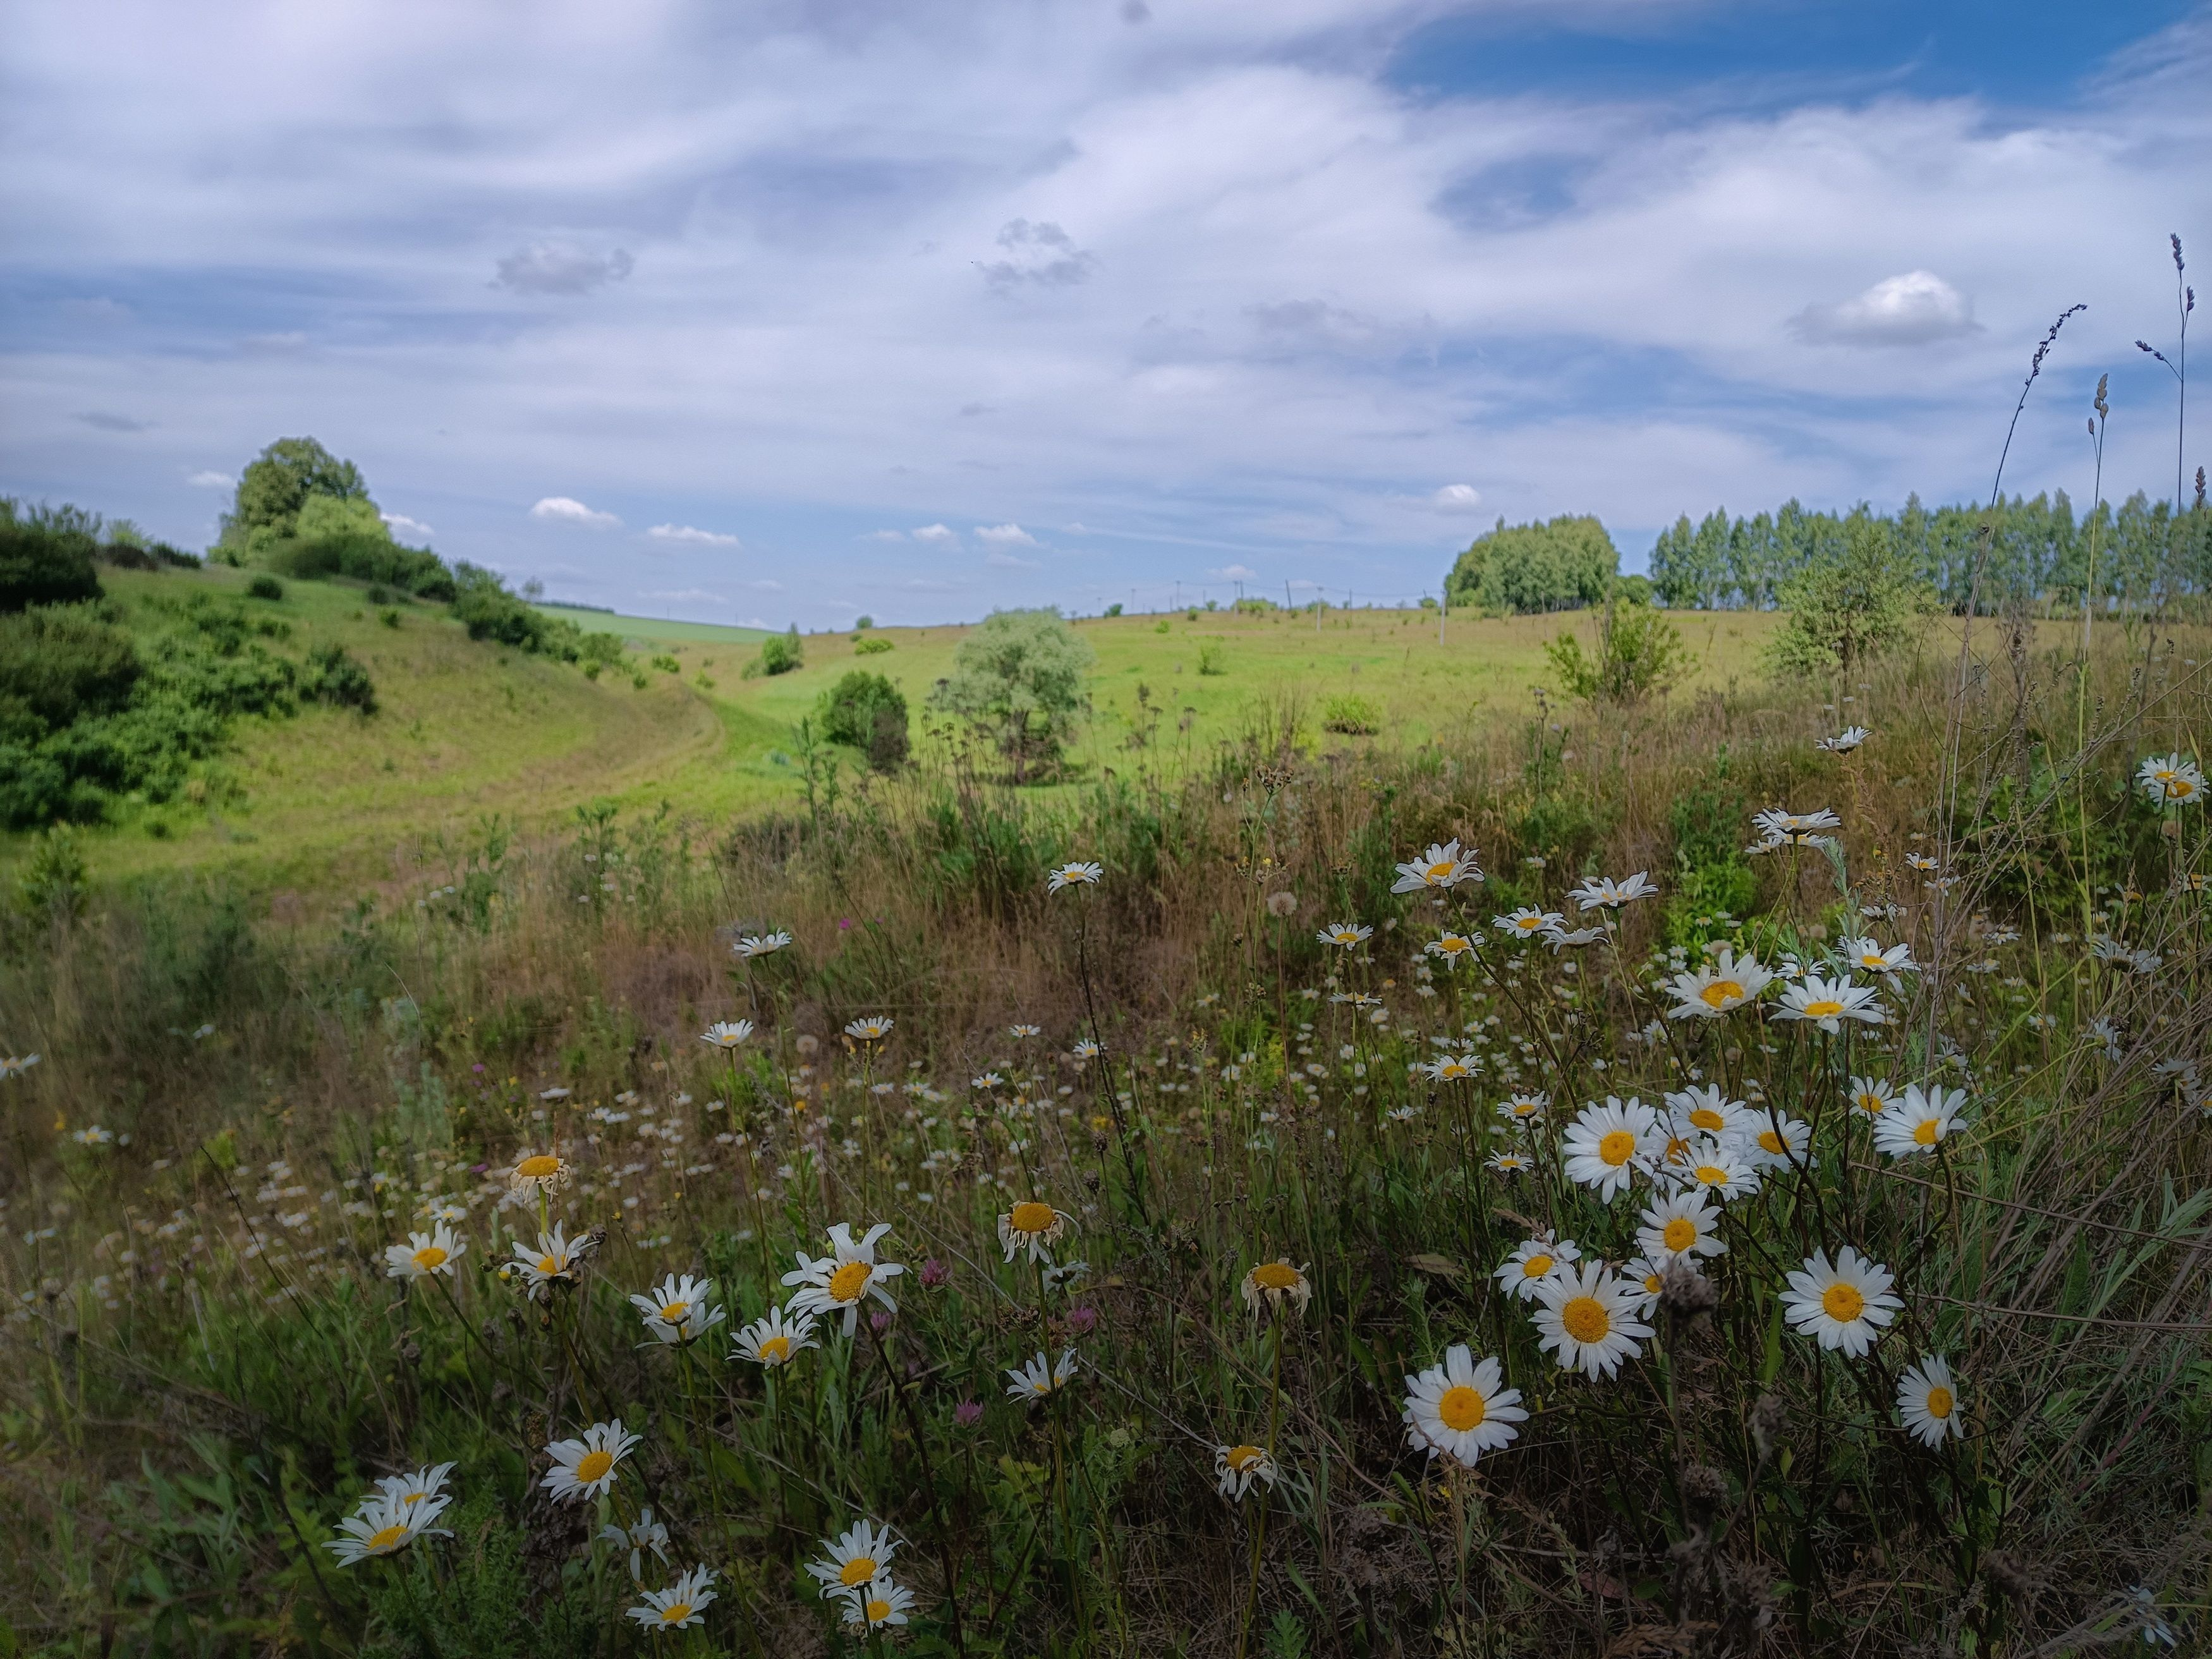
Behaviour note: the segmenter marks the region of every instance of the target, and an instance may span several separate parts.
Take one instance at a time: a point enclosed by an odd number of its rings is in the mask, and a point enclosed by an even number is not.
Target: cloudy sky
[[[2079,301],[2015,446],[2008,483],[2087,493],[2085,405],[2098,372],[2114,374],[2108,486],[2172,490],[2173,385],[2131,342],[2173,343],[2172,231],[2212,270],[2212,6],[2155,0],[2101,8],[1992,0],[0,0],[0,493],[78,501],[199,546],[243,463],[273,437],[309,433],[360,464],[403,535],[580,599],[656,613],[816,625],[964,618],[1007,603],[1097,606],[1247,590],[1396,600],[1434,590],[1451,551],[1496,518],[1598,512],[1634,567],[1678,513],[1984,494],[2033,343],[2060,309]]]

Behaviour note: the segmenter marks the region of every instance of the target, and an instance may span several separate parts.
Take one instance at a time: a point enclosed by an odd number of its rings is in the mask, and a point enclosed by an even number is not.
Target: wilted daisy
[[[1540,1285],[1565,1267],[1580,1261],[1579,1247],[1573,1239],[1553,1240],[1542,1237],[1524,1240],[1492,1274],[1508,1295],[1522,1301],[1534,1301]]]
[[[1801,1167],[1807,1162],[1811,1134],[1809,1124],[1771,1109],[1751,1113],[1734,1147],[1759,1172]]]
[[[702,1034],[701,1040],[710,1046],[726,1050],[735,1048],[748,1040],[754,1029],[750,1020],[741,1019],[732,1022],[717,1022]]]
[[[1719,1211],[1708,1207],[1701,1193],[1685,1192],[1654,1203],[1641,1212],[1637,1243],[1651,1260],[1707,1256],[1727,1253],[1728,1245],[1717,1234]]]
[[[629,1571],[634,1582],[641,1582],[642,1554],[648,1547],[665,1565],[666,1561],[669,1531],[665,1524],[655,1519],[653,1510],[649,1505],[641,1507],[636,1521],[629,1529],[611,1522],[602,1527],[599,1540],[618,1550],[628,1550]]]
[[[1894,1279],[1887,1269],[1860,1256],[1853,1246],[1844,1245],[1832,1265],[1824,1249],[1816,1249],[1800,1269],[1788,1274],[1789,1290],[1781,1299],[1786,1320],[1802,1333],[1814,1336],[1823,1349],[1840,1349],[1853,1358],[1863,1357],[1902,1308],[1902,1300],[1890,1291]]]
[[[1055,866],[1049,873],[1048,885],[1048,893],[1057,893],[1069,887],[1091,886],[1099,884],[1103,877],[1103,866],[1097,862],[1070,861]]]
[[[1391,891],[1403,893],[1431,889],[1449,889],[1466,880],[1480,881],[1484,878],[1472,855],[1462,855],[1459,841],[1455,839],[1442,845],[1431,845],[1422,858],[1396,866],[1397,876]]]
[[[854,1586],[840,1595],[844,1604],[843,1620],[849,1628],[868,1631],[889,1626],[905,1626],[916,1600],[912,1590],[896,1584],[887,1575],[880,1575],[863,1585]]]
[[[1009,1368],[1006,1373],[1012,1380],[1006,1392],[1012,1397],[1034,1402],[1049,1398],[1074,1376],[1079,1368],[1075,1352],[1071,1348],[1065,1351],[1055,1363],[1042,1351],[1035,1355],[1021,1367]]]
[[[555,1191],[566,1185],[573,1176],[572,1167],[556,1153],[550,1151],[543,1152],[524,1152],[505,1172],[512,1192],[519,1194],[535,1192],[543,1194]]]
[[[1621,881],[1599,877],[1588,878],[1567,895],[1582,910],[1601,908],[1619,909],[1628,902],[1656,896],[1658,889],[1645,872],[1639,872]]]
[[[1008,1212],[1002,1212],[998,1218],[999,1237],[1009,1264],[1025,1250],[1032,1262],[1048,1259],[1048,1252],[1073,1223],[1073,1218],[1042,1202],[1032,1200],[1015,1204]]]
[[[1917,1366],[1908,1368],[1899,1377],[1897,1390],[1898,1412],[1905,1428],[1931,1449],[1948,1437],[1963,1437],[1966,1427],[1960,1414],[1956,1386],[1947,1361],[1939,1356],[1924,1356]]]
[[[726,1310],[708,1304],[714,1280],[670,1274],[658,1290],[647,1295],[632,1294],[629,1299],[640,1313],[648,1334],[664,1344],[681,1346],[691,1343],[726,1319]]]
[[[2138,783],[2153,800],[2161,805],[2182,805],[2200,803],[2205,791],[2205,777],[2193,761],[2185,759],[2178,752],[2161,757],[2153,757],[2142,761],[2136,775]]]
[[[1528,1419],[1518,1389],[1501,1387],[1502,1375],[1498,1361],[1490,1356],[1475,1361],[1468,1345],[1455,1344],[1448,1348],[1442,1362],[1406,1379],[1407,1393],[1402,1416],[1411,1443],[1433,1457],[1442,1455],[1463,1467],[1473,1468],[1481,1452],[1501,1450],[1517,1437],[1519,1431],[1513,1425]]]
[[[1331,924],[1316,933],[1316,941],[1322,944],[1345,949],[1355,948],[1371,937],[1373,930],[1370,927],[1351,921],[1342,921]]]
[[[1499,931],[1510,936],[1523,939],[1531,939],[1553,927],[1563,926],[1565,919],[1563,913],[1547,911],[1524,906],[1508,914],[1494,916],[1492,924]]]
[[[1871,735],[1868,728],[1854,724],[1838,735],[1817,740],[1815,747],[1822,750],[1836,753],[1848,752],[1862,745]]]
[[[897,1547],[890,1528],[865,1519],[835,1539],[823,1541],[829,1559],[807,1564],[806,1571],[823,1583],[824,1596],[848,1592],[869,1583],[888,1570]]]
[[[1603,1105],[1588,1104],[1566,1132],[1561,1146],[1567,1160],[1564,1170],[1570,1179],[1595,1189],[1601,1199],[1609,1200],[1628,1187],[1638,1161],[1657,1158],[1667,1139],[1653,1109],[1634,1097],[1624,1101],[1608,1095]]]
[[[1670,1018],[1717,1018],[1755,1000],[1777,976],[1751,957],[1735,957],[1732,947],[1723,946],[1713,960],[1693,972],[1686,970],[1673,976],[1672,991],[1677,1005],[1668,1012]]]
[[[1549,1104],[1548,1095],[1541,1092],[1518,1092],[1511,1095],[1494,1109],[1498,1115],[1518,1124],[1526,1124],[1540,1119]]]
[[[731,1358],[742,1358],[773,1370],[790,1362],[800,1350],[820,1346],[814,1338],[814,1319],[806,1314],[787,1319],[784,1310],[772,1308],[761,1319],[739,1328],[734,1334],[737,1345]]]
[[[411,1504],[392,1495],[379,1492],[364,1500],[355,1515],[338,1522],[338,1530],[345,1535],[323,1545],[335,1555],[338,1565],[350,1566],[368,1559],[394,1554],[422,1535],[452,1536],[450,1530],[432,1525],[453,1500],[442,1495]]]
[[[1469,936],[1446,930],[1437,939],[1425,944],[1423,948],[1424,954],[1438,958],[1449,969],[1455,968],[1461,958],[1470,957],[1479,948],[1478,941]]]
[[[683,1628],[703,1621],[703,1608],[716,1599],[716,1592],[708,1587],[716,1577],[714,1570],[702,1565],[683,1574],[673,1585],[662,1590],[644,1592],[641,1603],[627,1610],[629,1616],[652,1631],[667,1631]]]
[[[1591,1378],[1615,1374],[1622,1360],[1641,1355],[1640,1340],[1652,1335],[1651,1328],[1637,1316],[1629,1304],[1636,1295],[1599,1261],[1563,1270],[1538,1288],[1540,1306],[1534,1316],[1541,1349],[1554,1352],[1562,1369],[1579,1370]]]
[[[1602,927],[1588,927],[1571,930],[1558,927],[1547,929],[1540,937],[1543,943],[1556,954],[1564,949],[1583,947],[1595,943],[1606,936]]]
[[[1871,1024],[1885,1024],[1886,1015],[1874,988],[1855,987],[1847,975],[1828,980],[1808,973],[1802,981],[1786,985],[1774,1017],[1781,1019],[1809,1021],[1828,1034],[1838,1033],[1844,1020],[1855,1020]]]
[[[1899,1098],[1894,1085],[1887,1080],[1854,1075],[1850,1080],[1849,1103],[1852,1108],[1871,1118],[1879,1118]]]
[[[1311,1297],[1311,1287],[1304,1269],[1293,1266],[1286,1256],[1273,1261],[1255,1265],[1241,1281],[1241,1295],[1249,1310],[1255,1316],[1290,1302],[1293,1313],[1303,1314]]]
[[[1216,1447],[1217,1489],[1220,1496],[1231,1501],[1241,1501],[1256,1483],[1273,1489],[1279,1474],[1275,1462],[1262,1448],[1250,1444]]]
[[[410,1232],[408,1244],[392,1244],[385,1249],[387,1277],[416,1280],[438,1273],[452,1276],[453,1261],[465,1250],[465,1242],[456,1236],[449,1226],[441,1220],[429,1233]]]
[[[618,1420],[592,1425],[580,1437],[554,1442],[544,1448],[554,1464],[541,1483],[553,1497],[571,1502],[600,1496],[611,1487],[619,1463],[643,1438],[627,1431]]]
[[[596,1236],[590,1233],[572,1240],[566,1237],[562,1224],[556,1223],[550,1232],[542,1232],[534,1247],[517,1241],[512,1247],[515,1259],[512,1268],[524,1275],[529,1292],[534,1297],[542,1296],[554,1280],[576,1281],[576,1267],[598,1242]]]
[[[1700,1135],[1719,1139],[1735,1133],[1746,1118],[1747,1108],[1743,1102],[1729,1100],[1718,1085],[1706,1085],[1664,1094],[1664,1101],[1670,1112],[1676,1133],[1682,1136]]]
[[[763,935],[747,934],[738,938],[732,947],[733,954],[744,961],[777,952],[792,944],[792,936],[787,931],[778,931]]]
[[[1945,1090],[1941,1085],[1908,1085],[1899,1100],[1875,1121],[1874,1132],[1875,1148],[1894,1158],[1911,1157],[1930,1151],[1955,1131],[1967,1097],[1963,1089]]]
[[[871,1294],[889,1311],[896,1312],[896,1304],[884,1287],[884,1281],[905,1273],[902,1264],[877,1262],[875,1243],[890,1231],[889,1224],[878,1223],[857,1243],[852,1238],[849,1224],[838,1223],[828,1230],[832,1255],[811,1260],[803,1250],[797,1253],[799,1268],[781,1277],[783,1285],[798,1287],[786,1311],[830,1316],[842,1312],[846,1335],[854,1334],[861,1298]]]
[[[1885,948],[1875,939],[1869,937],[1846,938],[1838,945],[1838,957],[1855,970],[1890,976],[1920,971],[1920,965],[1913,959],[1910,945],[1902,943]]]

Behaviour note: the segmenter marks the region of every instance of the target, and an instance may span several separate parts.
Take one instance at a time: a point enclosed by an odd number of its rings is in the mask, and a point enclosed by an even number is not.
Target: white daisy
[[[682,1575],[674,1584],[662,1590],[644,1592],[641,1604],[627,1609],[628,1615],[648,1629],[658,1632],[679,1629],[703,1621],[703,1608],[718,1598],[709,1587],[717,1573],[702,1564]]]
[[[1617,882],[1608,878],[1589,877],[1567,895],[1583,910],[1601,908],[1618,909],[1631,902],[1655,896],[1659,890],[1646,872],[1638,872],[1626,879]]]
[[[1632,1097],[1626,1102],[1609,1095],[1603,1105],[1588,1104],[1566,1132],[1561,1147],[1567,1158],[1565,1171],[1570,1179],[1595,1189],[1601,1199],[1609,1200],[1627,1188],[1640,1161],[1647,1165],[1662,1152],[1666,1138],[1653,1109]]]
[[[1419,1068],[1432,1082],[1442,1083],[1468,1080],[1474,1077],[1480,1063],[1479,1059],[1469,1056],[1445,1055],[1434,1061],[1419,1064]]]
[[[1663,1286],[1665,1267],[1644,1256],[1631,1258],[1621,1268],[1622,1283],[1634,1302],[1634,1311],[1638,1318],[1648,1320],[1657,1306]]]
[[[1532,1166],[1529,1160],[1521,1153],[1503,1152],[1492,1155],[1486,1161],[1486,1166],[1495,1172],[1503,1175],[1516,1175],[1527,1172]]]
[[[771,1308],[761,1319],[739,1328],[734,1334],[737,1346],[731,1357],[744,1358],[772,1370],[787,1364],[803,1349],[820,1346],[815,1337],[813,1316],[803,1313],[794,1319],[787,1318],[784,1310]]]
[[[1423,946],[1424,954],[1440,959],[1449,969],[1455,968],[1461,958],[1471,959],[1480,947],[1477,938],[1447,930]]]
[[[1370,927],[1351,921],[1340,921],[1330,925],[1316,933],[1316,941],[1323,945],[1346,949],[1355,948],[1371,937],[1373,930]]]
[[[1679,1164],[1668,1167],[1671,1176],[1683,1188],[1693,1188],[1722,1201],[1757,1193],[1760,1182],[1759,1174],[1737,1150],[1741,1141],[1700,1138],[1692,1141],[1686,1154]]]
[[[1905,1428],[1929,1447],[1936,1448],[1948,1437],[1963,1437],[1965,1431],[1956,1386],[1947,1360],[1938,1356],[1924,1356],[1917,1366],[1908,1368],[1899,1377],[1897,1390],[1898,1410]]]
[[[512,1193],[550,1193],[566,1185],[572,1176],[572,1168],[558,1154],[550,1151],[540,1153],[526,1151],[505,1171]]]
[[[887,1017],[869,1017],[851,1021],[843,1027],[844,1035],[858,1042],[874,1042],[883,1041],[893,1029],[896,1021]]]
[[[1595,943],[1606,936],[1602,927],[1588,927],[1569,930],[1560,927],[1553,927],[1546,930],[1540,937],[1544,944],[1556,954],[1565,948],[1581,948]]]
[[[799,1269],[781,1276],[783,1285],[798,1287],[786,1311],[828,1316],[842,1313],[845,1335],[854,1334],[861,1300],[871,1294],[889,1311],[896,1312],[896,1304],[883,1285],[884,1281],[906,1272],[902,1264],[877,1262],[875,1243],[890,1231],[889,1224],[877,1223],[858,1243],[852,1238],[849,1223],[838,1223],[828,1229],[832,1255],[814,1260],[798,1251]]]
[[[1667,1260],[1723,1255],[1729,1247],[1717,1234],[1720,1211],[1708,1207],[1702,1194],[1685,1192],[1654,1203],[1642,1212],[1637,1242],[1652,1261],[1663,1263]]]
[[[1706,1085],[1664,1094],[1663,1100],[1669,1110],[1674,1133],[1681,1137],[1703,1136],[1723,1139],[1736,1132],[1748,1113],[1745,1103],[1729,1099],[1718,1085]]]
[[[1216,1460],[1217,1490],[1221,1497],[1234,1502],[1242,1500],[1255,1484],[1262,1483],[1272,1491],[1279,1474],[1275,1462],[1262,1448],[1249,1444],[1217,1447]]]
[[[717,1022],[701,1035],[701,1040],[709,1045],[724,1050],[735,1048],[746,1042],[753,1032],[754,1027],[750,1020],[740,1019],[733,1022]]]
[[[325,1542],[340,1565],[352,1565],[368,1559],[394,1554],[422,1535],[452,1536],[451,1530],[432,1525],[452,1501],[445,1497],[430,1498],[411,1504],[380,1492],[364,1501],[356,1514],[337,1523],[343,1537]]]
[[[456,1466],[452,1461],[432,1466],[425,1466],[411,1472],[380,1478],[375,1484],[378,1495],[394,1500],[405,1509],[441,1497],[446,1481]]]
[[[1802,1268],[1787,1275],[1790,1289],[1782,1298],[1785,1318],[1802,1333],[1814,1336],[1823,1349],[1840,1349],[1853,1358],[1863,1357],[1902,1308],[1902,1300],[1890,1291],[1894,1279],[1887,1269],[1860,1256],[1853,1246],[1844,1245],[1832,1267],[1825,1250],[1816,1250]]]
[[[1041,1351],[1020,1367],[1008,1369],[1006,1374],[1012,1379],[1006,1390],[1009,1396],[1034,1403],[1049,1398],[1074,1377],[1079,1366],[1073,1349],[1066,1350],[1056,1362],[1050,1360],[1048,1354]]]
[[[1765,809],[1753,815],[1753,823],[1771,841],[1778,842],[1814,835],[1821,831],[1840,828],[1840,820],[1832,810],[1821,809],[1805,814],[1794,814],[1780,809]]]
[[[656,1519],[650,1505],[641,1507],[636,1521],[629,1529],[611,1522],[602,1528],[599,1540],[618,1550],[628,1550],[629,1569],[634,1583],[641,1583],[642,1554],[648,1547],[665,1565],[667,1559],[668,1527]]]
[[[732,947],[733,954],[747,961],[778,951],[790,945],[793,937],[787,931],[778,931],[763,935],[745,934],[738,939]]]
[[[571,1502],[599,1496],[611,1488],[620,1462],[641,1441],[642,1436],[629,1432],[618,1420],[592,1425],[580,1437],[554,1442],[544,1448],[554,1465],[540,1483],[553,1497]]]
[[[429,1233],[409,1232],[409,1244],[387,1246],[385,1252],[388,1278],[417,1279],[440,1273],[452,1277],[454,1261],[465,1250],[465,1242],[456,1236],[447,1224],[441,1220]]]
[[[724,1321],[727,1315],[722,1307],[708,1304],[714,1283],[711,1278],[696,1280],[690,1275],[670,1275],[657,1291],[647,1295],[632,1294],[629,1299],[640,1313],[648,1334],[664,1344],[680,1346],[690,1344]]]
[[[1548,1094],[1540,1092],[1514,1093],[1495,1108],[1496,1114],[1518,1124],[1524,1124],[1540,1120],[1549,1104]]]
[[[1484,878],[1472,855],[1462,855],[1459,841],[1455,839],[1443,845],[1431,845],[1421,859],[1396,866],[1397,876],[1391,891],[1403,893],[1431,889],[1449,889],[1468,880],[1480,881]]]
[[[1242,1279],[1239,1291],[1249,1311],[1255,1316],[1279,1308],[1287,1300],[1295,1314],[1302,1315],[1311,1298],[1311,1286],[1304,1268],[1292,1265],[1286,1255],[1276,1261],[1257,1264]]]
[[[1015,1204],[1008,1212],[1002,1212],[998,1218],[998,1231],[1006,1262],[1011,1262],[1025,1251],[1032,1262],[1048,1260],[1049,1249],[1073,1224],[1073,1218],[1045,1203],[1032,1200]]]
[[[1693,972],[1686,970],[1673,976],[1672,991],[1677,1005],[1668,1012],[1669,1018],[1717,1018],[1755,1000],[1777,975],[1750,957],[1736,958],[1731,947],[1723,946],[1713,961]]]
[[[1579,1370],[1591,1378],[1615,1374],[1622,1360],[1641,1355],[1640,1340],[1652,1335],[1652,1328],[1636,1316],[1629,1304],[1642,1292],[1625,1285],[1600,1262],[1592,1261],[1577,1269],[1566,1269],[1539,1286],[1540,1307],[1534,1316],[1541,1348],[1554,1352],[1562,1369]]]
[[[1893,977],[1899,974],[1920,972],[1920,965],[1913,959],[1910,945],[1902,943],[1885,948],[1869,936],[1843,939],[1838,948],[1838,957],[1852,970]]]
[[[1733,1147],[1758,1173],[1804,1167],[1808,1164],[1811,1133],[1809,1124],[1782,1114],[1776,1109],[1769,1108],[1751,1112]]]
[[[1441,1455],[1463,1467],[1473,1468],[1481,1452],[1501,1450],[1519,1436],[1516,1425],[1528,1419],[1518,1389],[1501,1387],[1502,1373],[1497,1359],[1487,1356],[1476,1362],[1468,1345],[1455,1344],[1448,1348],[1442,1362],[1406,1379],[1407,1393],[1402,1415],[1410,1443],[1432,1458]]]
[[[1048,886],[1048,893],[1057,893],[1067,888],[1097,885],[1103,878],[1103,866],[1097,862],[1070,861],[1055,866],[1049,874]]]
[[[1553,1240],[1541,1237],[1524,1240],[1492,1275],[1509,1296],[1522,1301],[1534,1301],[1539,1287],[1559,1271],[1580,1260],[1579,1246],[1573,1239]]]
[[[1848,975],[1829,980],[1808,973],[1802,981],[1787,985],[1773,1017],[1783,1019],[1809,1021],[1831,1036],[1840,1031],[1842,1020],[1850,1019],[1876,1025],[1885,1023],[1887,1016],[1873,988],[1855,988]]]
[[[1563,926],[1565,919],[1563,913],[1547,911],[1530,907],[1522,907],[1508,914],[1494,916],[1492,924],[1499,931],[1510,936],[1523,939],[1532,939],[1555,927]]]
[[[1888,1080],[1854,1075],[1850,1079],[1849,1103],[1856,1110],[1870,1118],[1879,1118],[1898,1098],[1896,1088]]]
[[[586,1234],[572,1241],[566,1237],[562,1224],[556,1223],[550,1232],[542,1232],[534,1248],[518,1241],[512,1245],[515,1259],[510,1267],[524,1276],[530,1295],[541,1297],[555,1280],[577,1282],[577,1269],[583,1257],[599,1243],[596,1234]]]
[[[1960,1115],[1967,1100],[1964,1089],[1946,1090],[1940,1085],[1907,1085],[1901,1097],[1875,1122],[1874,1142],[1876,1150],[1897,1158],[1929,1152],[1960,1127]]]
[[[2137,774],[2137,781],[2152,800],[2160,805],[2191,805],[2201,803],[2206,787],[2204,775],[2197,765],[2177,752],[2162,757],[2151,757],[2142,763]]]
[[[887,1571],[898,1547],[889,1528],[865,1519],[834,1540],[823,1540],[829,1559],[807,1564],[806,1571],[823,1583],[824,1596],[848,1592],[869,1583]]]
[[[840,1595],[844,1603],[843,1619],[848,1627],[867,1632],[888,1626],[904,1626],[916,1600],[911,1589],[897,1585],[886,1575],[880,1575],[866,1584],[850,1588]]]
[[[1835,753],[1848,752],[1862,745],[1872,734],[1867,728],[1854,724],[1838,735],[1817,740],[1815,747],[1822,750]]]

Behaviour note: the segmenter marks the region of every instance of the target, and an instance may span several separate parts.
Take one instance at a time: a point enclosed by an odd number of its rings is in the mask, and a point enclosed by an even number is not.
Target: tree
[[[932,703],[967,720],[987,733],[1012,765],[1015,782],[1027,782],[1033,771],[1056,763],[1073,728],[1090,708],[1085,679],[1096,655],[1054,608],[995,611],[959,644],[951,676],[939,682],[932,693]]]
[[[1768,647],[1771,665],[1782,673],[1838,674],[1847,685],[1863,665],[1912,641],[1934,599],[1927,586],[1900,565],[1890,522],[1861,512],[1843,521],[1840,549],[1806,563],[1781,586],[1777,597],[1790,616]]]
[[[887,773],[897,771],[906,762],[909,750],[908,712],[905,698],[885,676],[853,669],[842,677],[817,702],[816,719],[822,735],[826,740],[862,750],[873,770]]]
[[[236,554],[257,553],[295,535],[301,512],[312,496],[325,496],[341,501],[369,502],[368,486],[352,461],[338,459],[313,438],[286,438],[271,442],[244,471],[238,484],[232,511],[224,517],[219,545]]]
[[[804,655],[803,641],[794,623],[784,635],[771,635],[763,641],[760,655],[754,663],[747,665],[745,672],[747,678],[760,674],[774,676],[794,671],[803,665]]]
[[[1596,605],[1603,600],[1619,565],[1618,551],[1595,517],[1564,515],[1544,523],[1508,527],[1501,517],[1494,529],[1477,539],[1459,557],[1446,581],[1452,605],[1517,612],[1544,611]]]

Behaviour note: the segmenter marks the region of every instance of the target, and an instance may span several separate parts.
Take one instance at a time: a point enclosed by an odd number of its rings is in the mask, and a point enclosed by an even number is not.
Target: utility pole
[[[1449,605],[1449,589],[1447,586],[1443,591],[1439,605],[1439,629],[1438,642],[1441,648],[1445,644],[1445,625]]]

